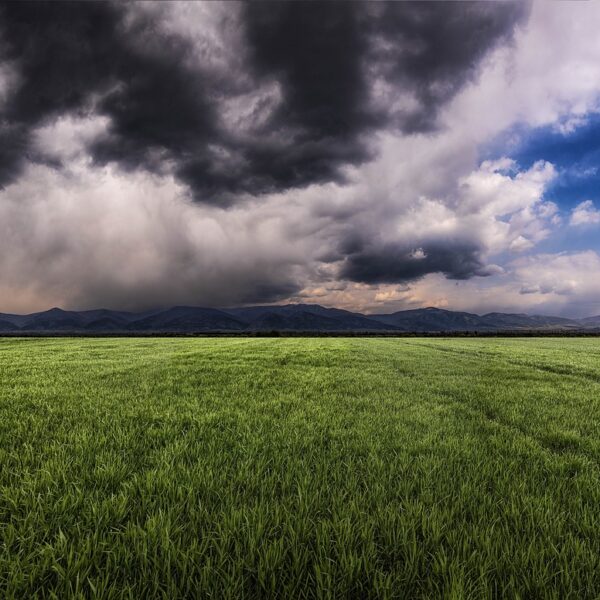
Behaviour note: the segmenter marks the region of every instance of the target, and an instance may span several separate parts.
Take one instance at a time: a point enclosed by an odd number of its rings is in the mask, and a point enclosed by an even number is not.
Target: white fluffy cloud
[[[590,200],[586,200],[577,205],[571,212],[570,225],[577,226],[595,224],[600,223],[600,211],[595,208],[594,203]]]
[[[448,109],[447,118],[456,126],[466,122],[478,138],[490,137],[518,122],[533,126],[553,125],[567,132],[585,123],[585,114],[599,110],[600,42],[596,34],[600,20],[600,6],[596,3],[548,3],[539,1],[533,3],[530,19],[517,33],[514,45],[501,48],[489,58],[479,80],[462,94]]]

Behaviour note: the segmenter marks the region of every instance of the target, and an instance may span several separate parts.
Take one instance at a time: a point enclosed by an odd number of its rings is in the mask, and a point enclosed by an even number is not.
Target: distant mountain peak
[[[68,311],[55,307],[43,312],[26,315],[0,314],[0,329],[6,335],[22,332],[63,333],[136,333],[143,332],[188,333],[262,331],[335,332],[407,332],[418,333],[518,331],[539,330],[553,331],[586,329],[600,330],[600,316],[577,320],[550,316],[492,312],[484,315],[430,307],[405,310],[387,314],[366,314],[310,303],[290,303],[283,305],[264,305],[222,309],[210,307],[179,306],[137,313],[104,309],[80,311]]]

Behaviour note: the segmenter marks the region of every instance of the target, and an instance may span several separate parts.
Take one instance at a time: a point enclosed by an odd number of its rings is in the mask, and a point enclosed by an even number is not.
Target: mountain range
[[[29,333],[86,333],[90,334],[131,333],[163,333],[278,332],[394,332],[417,333],[519,331],[557,331],[600,330],[600,316],[577,319],[525,314],[491,313],[483,315],[432,308],[399,311],[389,314],[364,314],[312,304],[291,304],[221,309],[181,306],[138,313],[103,309],[80,311],[67,311],[57,308],[26,315],[0,314],[0,333],[10,334]]]

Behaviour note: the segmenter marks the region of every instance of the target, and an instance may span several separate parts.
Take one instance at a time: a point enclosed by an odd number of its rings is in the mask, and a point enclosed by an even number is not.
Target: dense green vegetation
[[[178,339],[0,339],[0,598],[164,598],[195,597],[232,598],[596,598],[600,596],[600,341],[596,339],[248,339]]]

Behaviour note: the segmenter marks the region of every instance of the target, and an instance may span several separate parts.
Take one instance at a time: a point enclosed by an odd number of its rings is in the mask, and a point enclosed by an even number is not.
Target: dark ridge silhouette
[[[245,328],[247,323],[237,319],[223,311],[217,309],[189,307],[175,307],[138,319],[130,320],[126,329],[133,331],[170,331],[174,332],[217,331],[237,331]]]
[[[147,334],[246,333],[251,334],[285,332],[324,333],[463,333],[524,332],[532,331],[555,332],[600,331],[600,315],[577,320],[550,316],[520,314],[490,313],[484,315],[431,308],[400,311],[390,314],[364,314],[312,304],[291,304],[285,305],[255,306],[223,309],[181,306],[137,313],[104,309],[80,311],[67,311],[57,308],[27,315],[0,314],[0,332],[8,334],[71,334]]]
[[[19,328],[13,323],[9,321],[5,320],[0,320],[0,332],[14,331],[18,331]]]
[[[494,328],[492,324],[487,322],[479,315],[463,312],[456,312],[434,308],[426,308],[424,309],[406,310],[384,315],[372,315],[371,318],[404,331],[451,331],[488,330]]]

